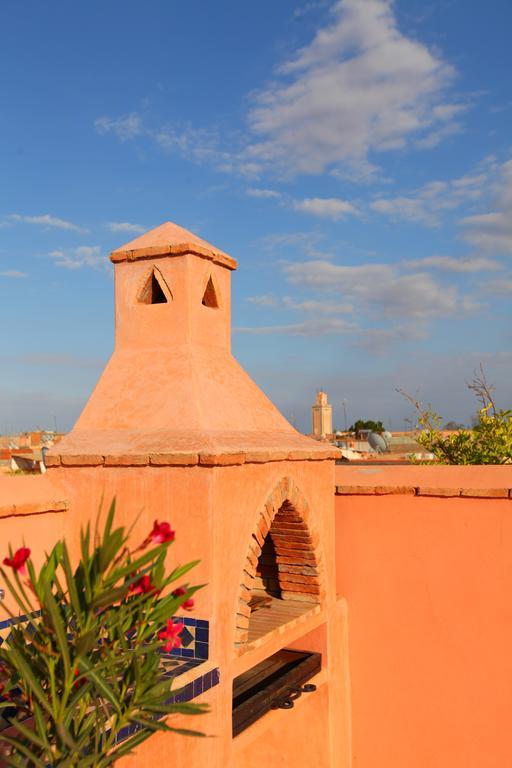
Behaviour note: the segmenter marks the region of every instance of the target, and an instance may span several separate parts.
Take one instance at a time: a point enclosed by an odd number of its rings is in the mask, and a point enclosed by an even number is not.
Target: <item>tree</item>
[[[359,419],[350,427],[349,431],[358,433],[362,430],[368,430],[372,432],[381,433],[384,431],[384,427],[382,421],[366,420]]]
[[[444,430],[449,431],[453,431],[465,429],[465,425],[461,423],[454,421],[449,421],[444,424],[443,429]]]
[[[453,434],[445,437],[440,430],[442,419],[432,408],[430,404],[426,407],[401,389],[396,390],[413,404],[418,414],[418,423],[422,429],[416,437],[417,442],[434,455],[440,464],[512,464],[512,410],[497,409],[493,394],[495,388],[487,382],[483,366],[480,365],[479,371],[474,373],[473,381],[467,387],[474,392],[480,404],[473,427],[469,429],[461,429]]]
[[[180,581],[195,562],[176,568],[167,575],[164,560],[175,533],[167,522],[156,523],[144,541],[134,549],[130,549],[124,528],[113,528],[115,506],[113,502],[101,534],[96,523],[92,536],[89,524],[81,534],[81,560],[73,572],[65,540],[57,542],[37,574],[30,559],[30,548],[23,546],[3,559],[2,580],[25,619],[12,625],[9,638],[0,648],[0,711],[13,728],[1,733],[2,765],[31,768],[38,766],[107,768],[157,731],[175,731],[164,719],[166,715],[176,712],[195,714],[205,710],[202,705],[172,703],[172,678],[161,674],[161,653],[179,646],[183,622],[173,620],[176,611],[193,607],[192,594],[199,588],[182,585],[171,591],[170,584]],[[118,737],[130,726],[133,731],[123,740]]]

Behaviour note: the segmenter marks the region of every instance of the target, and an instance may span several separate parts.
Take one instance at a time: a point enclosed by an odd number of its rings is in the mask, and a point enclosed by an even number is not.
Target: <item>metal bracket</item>
[[[294,707],[294,703],[302,694],[316,691],[316,684],[307,683],[300,687],[293,687],[289,688],[287,694],[274,701],[272,705],[273,709],[281,708],[282,709],[290,709]]]

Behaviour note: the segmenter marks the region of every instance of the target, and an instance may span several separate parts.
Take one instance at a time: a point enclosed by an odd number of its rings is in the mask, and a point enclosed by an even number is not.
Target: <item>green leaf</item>
[[[75,612],[75,617],[81,624],[81,604],[75,580],[72,570],[67,546],[65,542],[63,542],[62,551],[62,566],[65,574],[67,586],[71,603]]]
[[[2,733],[2,741],[3,741],[12,746],[19,752],[29,759],[28,765],[30,766],[34,765],[37,768],[45,768],[45,762],[37,757],[29,748],[24,745],[22,741],[14,737],[8,736]],[[24,763],[19,763],[12,761],[11,765],[24,765]],[[8,758],[2,757],[2,760],[8,761]]]
[[[42,688],[36,678],[32,670],[22,655],[17,649],[10,647],[9,652],[12,656],[13,660],[23,677],[24,682],[26,683],[32,692],[37,698],[43,708],[51,715],[52,711],[46,696]]]
[[[115,693],[105,680],[97,673],[96,669],[93,669],[87,661],[83,660],[79,664],[80,668],[80,672],[90,679],[112,705],[118,714],[121,715],[121,708],[117,697]]]
[[[63,623],[56,603],[51,591],[51,587],[48,583],[45,587],[45,604],[43,607],[48,611],[55,634],[64,665],[65,671],[65,675],[69,678],[71,671],[71,666],[66,629]]]

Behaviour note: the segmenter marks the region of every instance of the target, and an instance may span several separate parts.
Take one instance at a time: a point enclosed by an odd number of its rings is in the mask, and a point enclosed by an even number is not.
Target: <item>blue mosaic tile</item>
[[[196,642],[195,647],[195,654],[197,658],[204,660],[208,659],[208,643]]]
[[[161,652],[162,659],[161,663],[163,677],[175,677],[179,682],[179,676],[203,664],[209,657],[209,621],[189,617],[173,617],[177,621],[182,621],[185,627],[182,637],[184,647],[176,648],[169,652]],[[171,697],[167,703],[181,703],[190,701],[207,691],[212,687],[219,684],[220,676],[219,669],[217,668],[201,676],[199,668],[198,677]],[[13,626],[38,617],[39,611],[28,617],[23,615],[12,619],[5,619],[0,622],[0,645],[7,640]],[[141,728],[136,725],[126,726],[117,736],[116,743],[123,741]],[[9,723],[0,717],[0,731]]]
[[[188,658],[195,657],[204,661],[209,658],[209,622],[191,617],[173,617],[174,620],[183,622],[184,628],[180,634],[182,642],[182,647],[171,650],[172,655],[180,658],[184,657]],[[192,654],[188,653],[189,650],[193,650]]]
[[[182,646],[186,648],[194,642],[194,635],[190,632],[186,626],[182,630],[179,635],[182,645]]]

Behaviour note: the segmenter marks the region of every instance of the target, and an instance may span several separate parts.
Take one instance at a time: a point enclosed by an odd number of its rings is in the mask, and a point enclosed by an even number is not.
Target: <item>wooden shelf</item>
[[[238,676],[262,660],[326,622],[326,614],[322,606],[296,601],[283,601],[275,598],[271,607],[255,612],[251,618],[249,642],[239,647],[236,652],[238,656],[234,661],[232,670],[234,676]]]

